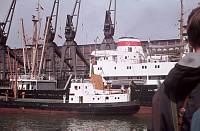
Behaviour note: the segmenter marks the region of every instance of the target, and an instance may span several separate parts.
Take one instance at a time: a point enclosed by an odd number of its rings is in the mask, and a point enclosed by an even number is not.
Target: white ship
[[[141,43],[138,39],[131,37],[123,37],[118,40],[117,44],[117,48],[114,50],[96,50],[91,53],[93,62],[94,72],[96,74],[103,76],[104,79],[108,81],[112,81],[113,85],[119,85],[119,89],[122,85],[124,89],[128,86],[129,82],[133,80],[137,87],[138,96],[141,101],[141,104],[147,105],[151,104],[151,100],[153,95],[157,89],[159,82],[163,82],[166,76],[169,72],[175,65],[178,62],[170,62],[168,55],[156,55],[152,56],[145,54]]]

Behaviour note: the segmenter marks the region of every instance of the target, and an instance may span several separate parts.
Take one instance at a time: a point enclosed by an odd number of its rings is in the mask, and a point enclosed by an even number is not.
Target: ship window
[[[27,91],[29,89],[30,85],[31,84],[27,84]]]
[[[98,70],[102,70],[102,67],[98,67]]]
[[[74,87],[76,91],[78,88],[77,86]]]
[[[105,80],[109,80],[109,77],[104,77]]]
[[[114,77],[114,80],[118,80],[118,77]]]
[[[164,75],[160,75],[162,76],[149,76],[149,80],[161,80],[165,79],[166,76]]]
[[[85,89],[87,89],[87,86],[85,86]]]
[[[132,52],[132,47],[128,47],[128,52]]]
[[[133,77],[128,77],[128,79],[133,79]]]
[[[125,59],[127,59],[127,56],[125,56]]]
[[[116,100],[116,97],[115,98]]]
[[[95,98],[92,99],[95,100]]]
[[[142,79],[142,77],[141,76],[137,76],[137,79]]]
[[[142,69],[147,69],[147,66],[142,66]]]
[[[110,99],[108,98],[110,97],[105,97],[106,100]]]
[[[116,70],[116,67],[113,68]]]
[[[108,57],[104,57],[104,60],[108,60]]]
[[[155,65],[155,68],[160,68],[160,65]]]
[[[99,98],[98,99],[99,101]]]
[[[127,66],[127,69],[131,69],[131,66]]]
[[[119,96],[118,99],[120,99]]]
[[[73,101],[73,98],[71,98],[71,101]]]
[[[79,88],[80,90],[80,85]]]

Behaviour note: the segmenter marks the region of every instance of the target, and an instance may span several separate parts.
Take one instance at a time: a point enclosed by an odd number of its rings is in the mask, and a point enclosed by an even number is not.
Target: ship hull
[[[156,85],[137,85],[133,88],[132,86],[131,91],[132,89],[131,94],[131,100],[138,100],[140,101],[140,105],[143,106],[150,106],[151,108],[152,104],[152,99],[158,88],[158,86]],[[113,85],[113,87],[120,89],[121,87],[121,85]],[[127,84],[124,84],[124,88],[128,88],[129,84],[128,86],[128,82]]]
[[[143,106],[152,106],[152,100],[153,96],[155,93],[157,89],[157,85],[137,85],[135,89],[132,89],[131,99],[134,100],[139,100],[142,107]],[[22,98],[22,92],[24,92],[25,96],[23,97],[28,98],[47,99],[62,99],[64,94],[65,95],[70,93],[68,93],[69,91],[67,90],[18,90],[18,98]],[[5,93],[8,93],[8,97],[9,96],[13,97],[13,91],[10,89],[1,89],[0,92],[0,96],[5,96]],[[112,85],[116,88],[121,88],[121,85]],[[124,88],[128,87],[128,84],[123,86],[126,87]],[[68,99],[68,95],[66,96]]]
[[[62,112],[72,114],[82,114],[101,115],[127,115],[134,114],[138,112],[140,108],[140,106],[138,103],[134,102],[129,102],[109,103],[55,103],[39,102],[29,101],[31,102],[19,101],[0,101],[0,111],[8,109],[9,110],[27,111],[28,110],[54,112],[52,111],[58,112]]]

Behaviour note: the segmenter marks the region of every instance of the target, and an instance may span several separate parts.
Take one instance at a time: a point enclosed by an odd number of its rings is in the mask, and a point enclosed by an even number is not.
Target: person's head
[[[191,46],[195,49],[200,48],[200,7],[196,7],[198,8],[193,9],[188,18],[187,25],[187,33],[189,42]]]

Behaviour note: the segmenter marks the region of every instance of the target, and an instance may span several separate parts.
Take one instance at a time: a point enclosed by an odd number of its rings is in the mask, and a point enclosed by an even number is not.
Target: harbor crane
[[[8,13],[4,22],[0,22],[0,44],[1,60],[1,65],[2,63],[1,69],[2,75],[2,79],[6,79],[7,75],[6,58],[6,54],[8,54],[9,52],[10,57],[15,58],[15,53],[6,45],[7,41],[10,31],[12,21],[15,9],[16,4],[16,0],[13,0],[9,9]],[[23,61],[21,59],[17,58],[16,57],[16,61],[21,65],[23,65]]]
[[[42,51],[42,55],[40,63],[39,72],[38,76],[39,75],[42,73],[47,73],[47,65],[49,65],[51,70],[48,71],[53,73],[52,74],[55,78],[56,74],[55,71],[56,73],[55,64],[56,64],[55,59],[55,54],[57,54],[57,56],[61,58],[61,52],[57,45],[54,41],[55,36],[56,32],[58,16],[59,4],[60,3],[59,0],[54,0],[53,7],[51,13],[51,15],[46,18],[45,30],[47,34],[45,34],[46,36],[46,40],[44,45],[43,45],[44,47]]]
[[[89,64],[86,60],[78,47],[78,46],[75,40],[74,40],[75,38],[78,26],[79,14],[80,10],[81,0],[76,0],[75,5],[73,11],[71,15],[67,15],[65,30],[65,38],[66,40],[63,47],[62,48],[62,55],[60,67],[61,78],[62,76],[63,69],[64,63],[64,61],[68,61],[69,63],[67,65],[70,69],[71,73],[72,71],[75,78],[77,77],[77,57],[78,55],[82,62],[83,61],[86,66],[86,71],[89,71]],[[68,53],[67,51],[68,49]],[[66,57],[67,55],[67,59]]]
[[[116,16],[116,0],[114,0],[114,2],[111,0],[110,1],[109,6],[108,10],[107,10],[105,15],[104,30],[103,29],[104,33],[104,37],[103,41],[100,46],[101,51],[102,50],[109,49],[115,49],[116,47],[116,46],[115,42],[113,38],[115,30]],[[114,20],[114,22],[112,22],[112,17]],[[112,8],[114,9],[111,9]]]

